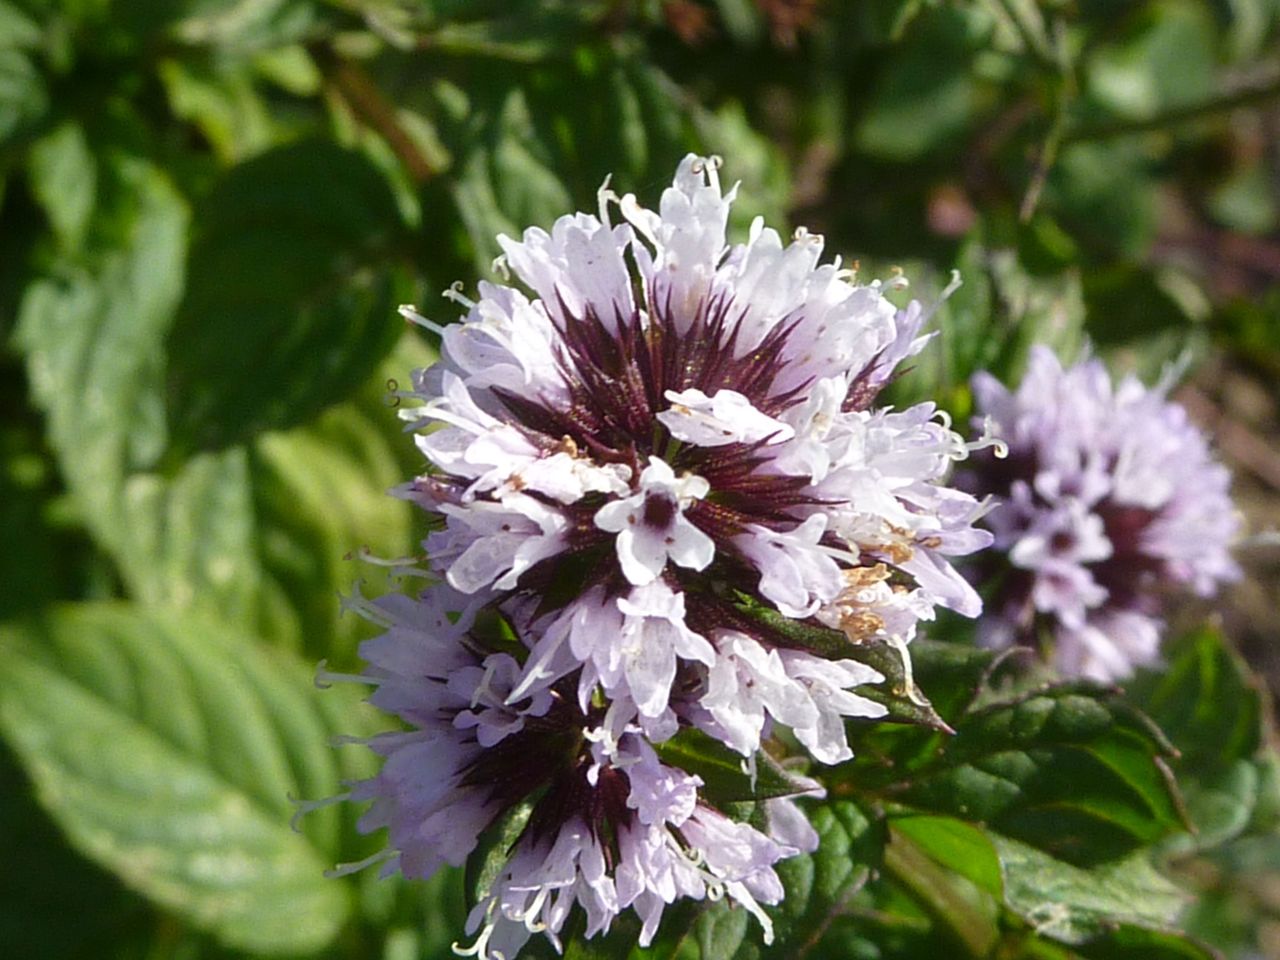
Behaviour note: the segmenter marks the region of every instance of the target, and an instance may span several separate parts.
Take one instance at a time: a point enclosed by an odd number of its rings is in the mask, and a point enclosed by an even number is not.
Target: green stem
[[[1050,90],[1052,97],[1052,112],[1050,128],[1042,145],[1019,211],[1021,222],[1026,223],[1031,220],[1068,129],[1069,112],[1078,92],[1077,81],[1069,50],[1066,22],[1058,18],[1053,21],[1053,57],[1058,66],[1057,72],[1050,76]]]
[[[957,885],[955,876],[946,871],[903,835],[890,826],[888,844],[885,849],[884,868],[889,875],[912,895],[964,950],[967,957],[982,958],[989,956],[1001,937],[996,925]]]
[[[1154,131],[1195,121],[1242,108],[1260,105],[1280,97],[1280,76],[1267,83],[1249,87],[1200,103],[1173,109],[1164,113],[1145,119],[1115,121],[1086,126],[1067,132],[1064,138],[1065,143],[1105,139],[1113,137]]]

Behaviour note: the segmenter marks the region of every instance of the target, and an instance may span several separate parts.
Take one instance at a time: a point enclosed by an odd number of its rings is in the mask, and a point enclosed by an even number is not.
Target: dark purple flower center
[[[1084,564],[1096,583],[1108,592],[1106,604],[1109,609],[1135,609],[1148,614],[1158,613],[1159,599],[1151,591],[1152,580],[1164,570],[1164,560],[1145,551],[1144,535],[1159,513],[1145,508],[1118,503],[1106,497],[1091,508],[1101,519],[1113,552],[1107,559]],[[1071,581],[1050,571],[1022,571],[1010,568],[1005,560],[990,550],[979,563],[983,580],[1000,584],[993,603],[1027,631],[1027,641],[1034,640],[1035,614],[1030,597],[1038,576],[1058,583],[1061,589],[1071,589]],[[1040,467],[1034,449],[1014,449],[1003,461],[984,451],[973,458],[968,477],[961,477],[961,486],[967,490],[993,494],[1007,502],[1014,482],[1023,481],[1032,492],[1037,508],[1051,510],[1054,506],[1038,495],[1034,482]],[[1058,554],[1070,553],[1078,544],[1076,533],[1064,530],[1053,533],[1049,541],[1050,550]],[[1065,496],[1078,495],[1074,482],[1064,482],[1060,492]]]
[[[576,704],[577,675],[558,683],[551,708],[541,716],[525,716],[523,728],[479,752],[460,780],[463,784],[487,789],[487,800],[495,802],[495,819],[531,797],[537,797],[524,833],[532,843],[554,840],[560,828],[577,816],[585,822],[602,845],[612,868],[612,839],[619,827],[633,820],[634,813],[626,806],[631,786],[625,772],[606,766],[598,769],[594,784],[587,775],[593,763],[589,744],[582,735],[582,730],[598,726],[603,721],[603,708],[583,712]]]
[[[646,526],[662,531],[669,529],[675,517],[678,506],[674,498],[665,493],[650,493],[645,499],[642,517],[642,521]]]

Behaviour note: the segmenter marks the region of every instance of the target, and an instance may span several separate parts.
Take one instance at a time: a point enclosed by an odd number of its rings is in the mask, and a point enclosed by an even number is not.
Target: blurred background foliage
[[[966,283],[939,312],[940,342],[896,388],[901,399],[932,396],[964,418],[968,375],[981,366],[1014,376],[1030,343],[1047,340],[1069,356],[1089,341],[1117,365],[1153,377],[1172,359],[1190,355],[1195,373],[1178,395],[1217,438],[1254,531],[1280,517],[1280,10],[1278,0],[858,0],[0,0],[0,689],[1,947],[20,957],[207,958],[258,955],[407,958],[443,956],[460,930],[461,892],[451,876],[418,886],[361,875],[328,881],[321,870],[373,852],[344,808],[325,809],[291,833],[289,798],[324,798],[370,769],[360,747],[328,747],[330,737],[374,729],[354,693],[313,694],[308,674],[317,660],[350,669],[367,628],[340,608],[339,595],[385,590],[386,568],[363,561],[413,552],[418,519],[384,491],[414,474],[418,458],[391,410],[394,382],[431,359],[431,347],[395,317],[396,304],[412,301],[438,320],[457,314],[439,291],[490,274],[496,236],[593,206],[603,179],[652,203],[685,152],[719,153],[741,190],[739,233],[754,215],[824,233],[829,251],[860,262],[864,278],[905,270],[919,296],[934,297],[956,267]],[[1231,957],[1280,956],[1280,841],[1269,830],[1280,813],[1277,765],[1254,757],[1271,735],[1265,693],[1228,651],[1192,638],[1184,670],[1142,688],[1155,717],[1211,746],[1222,733],[1161,712],[1160,703],[1254,704],[1209,798],[1219,832],[1169,854],[1180,884],[1203,894],[1188,922]],[[1280,555],[1262,545],[1242,555],[1251,573],[1215,616],[1272,685],[1280,678]],[[889,948],[848,934],[845,956],[893,956]],[[1202,698],[1183,701],[1159,686],[1190,676]],[[882,945],[908,938],[923,914],[884,932]]]

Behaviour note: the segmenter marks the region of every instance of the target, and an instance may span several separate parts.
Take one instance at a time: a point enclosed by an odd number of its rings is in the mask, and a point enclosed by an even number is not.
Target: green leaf
[[[0,539],[14,548],[0,551],[0,621],[45,605],[61,593],[79,587],[86,577],[92,551],[83,537],[70,536],[56,527],[51,518],[58,495],[56,472],[40,437],[38,422],[20,395],[22,375],[6,363],[4,376],[12,379],[0,388],[0,402],[14,412],[0,428]]]
[[[47,414],[47,435],[84,521],[99,542],[117,557],[133,555],[134,534],[120,506],[126,499],[125,476],[137,467],[154,462],[165,448],[166,435],[161,394],[162,342],[182,290],[188,208],[166,177],[156,167],[136,158],[111,152],[103,158],[95,232],[104,238],[55,274],[31,282],[21,303],[16,341],[25,352],[33,399]]]
[[[75,258],[64,258],[56,272],[32,283],[23,299],[17,341],[24,348],[33,398],[47,415],[48,436],[73,499],[74,513],[113,560],[131,597],[151,606],[202,610],[277,642],[349,662],[359,629],[353,617],[340,620],[336,598],[362,572],[341,558],[365,545],[377,556],[398,557],[413,549],[410,507],[386,495],[387,488],[412,476],[417,455],[387,404],[387,377],[404,378],[433,359],[426,349],[402,351],[362,392],[355,406],[332,409],[309,427],[263,437],[257,445],[195,456],[166,474],[151,469],[168,446],[162,384],[163,344],[182,290],[187,208],[164,176],[146,163],[110,149],[101,158],[99,199],[87,247]],[[386,319],[398,335],[403,330],[388,301]],[[379,361],[375,351],[354,365],[361,368]],[[334,204],[363,202],[358,195]],[[322,389],[337,391],[337,379]]]
[[[986,833],[973,825],[953,818],[911,815],[892,818],[892,827],[895,832],[912,843],[940,865],[966,878],[981,889],[997,897],[1002,896],[1002,877],[999,859]]]
[[[847,729],[855,760],[833,770],[824,778],[827,783],[847,784],[854,791],[872,790],[900,781],[904,776],[929,767],[936,762],[954,732],[950,725],[956,723],[986,690],[995,657],[991,652],[963,644],[917,639],[909,646],[915,683],[919,691],[929,691],[930,709],[940,722],[902,726],[880,723],[849,723]],[[891,706],[891,714],[907,708],[910,700]],[[858,692],[865,695],[875,687],[865,685]],[[885,671],[900,669],[886,663]],[[890,683],[899,683],[892,674]]]
[[[764,25],[760,9],[748,0],[714,0],[719,14],[720,20],[725,30],[735,43],[742,45],[753,45],[759,42],[764,34]]]
[[[868,41],[880,45],[901,40],[906,30],[925,8],[932,5],[931,0],[868,0],[856,7],[856,13],[861,19],[862,30]]]
[[[1252,824],[1259,793],[1259,770],[1251,761],[1239,760],[1228,769],[1207,780],[1202,780],[1189,775],[1181,776],[1179,782],[1185,796],[1188,815],[1195,828],[1195,833],[1172,838],[1167,847],[1172,850],[1185,850],[1189,848],[1207,849],[1231,840],[1248,830]]]
[[[1192,321],[1183,304],[1164,287],[1158,277],[1148,269],[1130,263],[1119,263],[1090,271],[1085,276],[1084,295],[1088,313],[1087,329],[1093,339],[1103,345],[1126,343],[1169,330],[1186,332]]]
[[[1265,784],[1267,757],[1263,752],[1265,706],[1259,682],[1217,629],[1205,626],[1169,644],[1167,669],[1140,671],[1129,684],[1129,697],[1155,720],[1181,753],[1172,764],[1185,790],[1189,814],[1197,829],[1196,835],[1177,838],[1176,847],[1205,849],[1226,842],[1250,828]]]
[[[413,548],[410,507],[386,494],[387,488],[412,476],[416,452],[387,403],[389,376],[407,380],[413,367],[429,365],[434,356],[410,335],[353,404],[329,409],[312,425],[261,437],[256,445],[194,456],[169,475],[149,470],[166,446],[160,371],[161,345],[181,287],[185,207],[156,171],[129,160],[108,160],[109,196],[124,186],[135,191],[128,205],[107,220],[129,246],[109,249],[61,278],[37,280],[23,301],[19,341],[24,347],[35,400],[47,412],[50,438],[83,523],[116,562],[129,594],[148,605],[203,610],[274,641],[349,663],[359,627],[354,618],[340,619],[336,596],[365,571],[343,562],[343,557],[365,545],[380,557],[400,557]]]
[[[758,215],[781,232],[790,219],[791,187],[790,166],[780,148],[753,126],[745,108],[741,103],[730,101],[719,107],[714,114],[701,110],[693,110],[692,120],[707,152],[725,157],[725,177],[730,183],[739,182],[738,198],[730,211],[729,234],[731,240],[739,240],[748,235],[751,222]],[[666,88],[668,101],[675,101],[674,82],[658,74],[651,81]]]
[[[740,124],[730,108],[714,113],[698,108],[675,82],[643,58],[601,47],[580,47],[573,62],[555,71],[530,71],[515,88],[509,76],[496,76],[469,89],[471,100],[466,111],[455,109],[454,131],[445,131],[453,152],[462,159],[454,190],[455,203],[470,238],[477,270],[486,271],[498,249],[494,237],[501,232],[516,237],[529,225],[549,229],[556,219],[578,209],[595,210],[597,190],[608,175],[617,192],[635,191],[645,205],[655,205],[661,188],[670,181],[679,160],[691,150],[722,149],[731,160],[739,145],[745,148],[743,168],[731,167],[724,175],[731,181],[744,178],[744,192],[769,197],[773,210],[782,207],[774,193],[779,177],[768,146]]]
[[[255,88],[252,66],[241,61],[211,65],[166,58],[157,65],[157,75],[163,84],[173,115],[195,125],[213,147],[219,161],[229,166],[269,146],[272,140],[273,126],[271,116],[263,99]]]
[[[500,251],[496,239],[499,234],[518,237],[528,225],[549,228],[558,217],[572,212],[573,203],[564,184],[553,170],[554,162],[543,139],[532,129],[533,117],[525,92],[517,87],[480,114],[482,124],[468,134],[461,151],[465,157],[453,185],[453,198],[472,245],[477,270],[485,270]]]
[[[388,494],[388,489],[414,475],[418,453],[386,401],[389,375],[407,378],[412,367],[427,365],[434,356],[410,333],[375,377],[347,402],[328,409],[312,423],[288,431],[263,434],[254,444],[191,458],[173,478],[154,473],[132,473],[125,482],[125,497],[112,507],[129,529],[128,549],[116,556],[132,596],[150,605],[204,611],[314,659],[328,658],[339,669],[354,663],[357,642],[369,633],[363,620],[343,613],[337,598],[361,579],[370,593],[391,588],[393,570],[351,561],[359,551],[384,559],[401,558],[415,549],[414,514],[411,505]]]
[[[588,940],[581,935],[585,930],[585,915],[579,910],[571,917],[570,923],[575,929],[568,930],[563,955],[566,960],[617,960],[626,957],[633,948],[640,952],[636,946],[641,928],[641,922],[633,910],[627,910],[614,919],[608,931]]]
[[[1280,825],[1280,756],[1275,747],[1268,747],[1254,763],[1258,776],[1258,785],[1256,802],[1250,827],[1257,833],[1274,832]]]
[[[1137,145],[1126,139],[1098,143],[1082,142],[1071,144],[1064,149],[1048,180],[1046,198],[1065,226],[1086,246],[1097,246],[1103,255],[1119,253],[1131,258],[1143,257],[1155,235],[1157,206],[1156,185],[1148,170],[1149,161]]]
[[[919,902],[948,940],[963,950],[967,957],[984,957],[989,955],[999,939],[998,920],[999,902],[993,894],[949,869],[949,864],[939,862],[905,834],[900,832],[891,823],[889,842],[885,850],[885,872]],[[934,844],[949,862],[955,850]],[[937,837],[926,830],[926,839],[936,841]]]
[[[970,35],[977,22],[961,9],[936,10],[918,23],[881,72],[867,98],[866,107],[854,130],[853,141],[858,150],[870,156],[898,162],[917,159],[944,145],[964,129],[978,105],[978,91],[969,67],[975,45]]]
[[[1195,630],[1169,645],[1167,652],[1168,665],[1164,670],[1141,670],[1128,684],[1129,697],[1155,721],[1180,751],[1176,769],[1195,771],[1202,775],[1225,770],[1241,759],[1251,759],[1261,744],[1263,712],[1259,684],[1219,630],[1208,626]]]
[[[322,871],[342,852],[341,811],[329,808],[306,819],[304,835],[290,831],[290,795],[317,799],[338,792],[340,781],[367,772],[367,765],[351,766],[326,745],[332,732],[358,733],[366,729],[354,698],[328,693],[321,707],[302,667],[265,654],[219,628],[195,619],[142,613],[122,604],[56,607],[48,617],[0,629],[6,669],[0,679],[0,726],[35,784],[40,801],[82,852],[116,874],[129,886],[234,947],[264,953],[303,953],[331,942],[349,912],[349,885],[325,879]]]
[[[507,865],[512,848],[522,835],[530,820],[536,801],[529,799],[511,808],[504,813],[482,833],[475,848],[467,859],[465,870],[465,886],[468,898],[467,904],[469,909],[482,901],[490,895],[493,886]]]
[[[517,63],[534,63],[564,56],[582,32],[581,19],[573,15],[571,6],[563,12],[542,7],[534,13],[465,23],[445,23],[425,36],[422,42],[429,48],[448,55],[489,58]]]
[[[374,166],[362,156],[324,141],[305,141],[269,151],[231,169],[200,206],[196,216],[197,234],[189,257],[187,292],[168,340],[168,408],[173,445],[179,450],[222,448],[264,431],[304,422],[363,383],[398,339],[403,326],[394,313],[397,304],[412,299],[412,286],[393,262],[403,241],[403,225],[389,186]]]
[[[1030,273],[1025,241],[1032,228],[1022,229],[1023,250],[1003,245],[1014,238],[1002,236],[987,223],[975,230],[963,245],[954,264],[963,284],[938,309],[938,342],[913,359],[911,368],[886,396],[894,403],[940,402],[959,420],[972,413],[967,383],[976,371],[986,370],[1009,383],[1020,377],[1032,345],[1047,344],[1068,361],[1084,342],[1085,310],[1080,270],[1069,264],[1058,264],[1045,273]],[[1033,225],[1041,235],[1062,234],[1055,225],[1046,228],[1043,215]],[[936,292],[921,297],[926,303],[937,298]],[[1071,239],[1061,235],[1056,239],[1069,244]],[[941,289],[941,278],[933,284]]]
[[[1205,100],[1213,93],[1216,31],[1209,8],[1189,0],[1165,0],[1138,9],[1139,13],[1122,25],[1119,36],[1097,49],[1087,62],[1086,81],[1090,97],[1107,109],[1121,116],[1138,119],[1151,117],[1163,110]]]
[[[32,48],[39,45],[42,34],[41,28],[10,0],[0,0],[0,45],[22,48]]]
[[[753,960],[759,955],[753,948],[753,939],[762,935],[747,911],[726,900],[722,900],[703,912],[694,925],[693,936],[698,948],[699,960]]]
[[[945,742],[934,760],[907,776],[888,792],[922,809],[978,820],[1076,864],[1110,859],[1169,834],[1183,826],[1179,800],[1161,753],[1168,748],[1145,720],[1111,698],[1064,684],[977,709],[955,722],[957,735]]]
[[[97,170],[92,151],[84,130],[78,123],[68,121],[34,143],[28,158],[28,175],[32,191],[45,210],[61,245],[72,251],[78,249],[84,237],[95,202]]]
[[[1234,360],[1261,371],[1263,376],[1280,377],[1280,287],[1273,287],[1259,299],[1238,299],[1222,307],[1212,318],[1215,337],[1232,355]]]
[[[1079,947],[1078,955],[1086,960],[1173,960],[1221,960],[1221,955],[1209,947],[1183,934],[1131,925],[1121,925],[1106,934]]]
[[[0,0],[0,145],[45,114],[50,103],[45,81],[31,56],[31,52],[41,44],[43,29],[8,0]]]
[[[990,834],[1003,870],[1006,904],[1040,933],[1070,944],[1082,944],[1122,923],[1158,929],[1171,924],[1190,897],[1157,872],[1143,852],[1087,870],[1068,864],[1032,847],[996,834]]]

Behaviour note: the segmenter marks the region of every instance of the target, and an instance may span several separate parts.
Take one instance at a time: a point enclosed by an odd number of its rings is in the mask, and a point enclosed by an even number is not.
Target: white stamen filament
[[[601,744],[606,757],[613,757],[618,749],[618,743],[610,729],[603,725],[593,729],[583,727],[582,735],[585,740],[591,743]]]
[[[360,736],[349,734],[335,734],[329,737],[328,742],[331,747],[336,747],[348,745],[367,747],[371,746],[381,735],[365,736]]]
[[[605,228],[611,228],[611,222],[608,211],[609,202],[620,203],[620,198],[610,187],[612,175],[610,172],[605,178],[597,192],[598,214],[600,221]]]
[[[351,683],[361,685],[376,686],[381,682],[377,679],[369,676],[329,671],[327,667],[327,660],[321,660],[317,665],[313,682],[318,690],[328,689],[335,683]]]
[[[451,944],[451,950],[457,957],[475,957],[479,960],[506,960],[501,951],[488,952],[488,943],[494,932],[496,925],[491,919],[495,903],[491,902],[486,912],[486,922],[477,936],[475,943],[469,947],[462,947],[459,942],[455,941]]]
[[[921,322],[921,328],[927,327],[938,310],[964,283],[959,270],[953,269],[949,281],[936,300],[929,304],[924,310]]]
[[[441,296],[446,299],[465,307],[469,310],[475,308],[476,303],[463,293],[464,287],[463,281],[454,281],[448,288],[441,292]]]
[[[476,436],[484,436],[490,432],[490,427],[453,412],[450,408],[452,402],[446,397],[438,397],[427,402],[413,411],[422,420],[431,419],[440,421],[471,433]]]
[[[994,420],[988,415],[983,418],[981,435],[974,441],[962,444],[963,453],[959,456],[953,457],[958,460],[966,459],[971,453],[990,448],[997,459],[1005,459],[1009,454],[1008,444],[1001,438],[995,435]]]
[[[550,887],[542,886],[537,891],[532,900],[525,909],[506,913],[507,918],[516,922],[522,923],[529,932],[534,934],[546,931],[547,927],[546,923],[537,919],[542,910],[550,891]]]
[[[902,662],[903,674],[904,694],[915,704],[922,707],[929,707],[929,701],[924,697],[915,683],[913,675],[913,667],[907,644],[899,634],[886,634],[885,638],[900,656]]]
[[[397,856],[396,852],[388,847],[358,861],[337,864],[334,868],[324,871],[324,876],[329,879],[344,877],[361,871],[373,865],[387,861]]]
[[[394,558],[385,558],[377,556],[367,545],[362,545],[355,555],[362,561],[377,566],[392,568],[409,567],[425,559],[417,556],[409,556]]]
[[[336,804],[350,801],[352,794],[348,791],[324,798],[315,800],[303,800],[294,797],[290,794],[285,794],[288,801],[296,807],[295,811],[290,820],[290,828],[295,832],[300,832],[301,828],[300,824],[303,817],[313,812]]]
[[[490,685],[497,666],[496,661],[490,660],[485,666],[482,676],[473,693],[469,706],[474,709],[478,706],[482,699],[487,697],[491,700],[498,700]]]
[[[634,194],[627,193],[618,202],[620,211],[624,217],[640,235],[644,237],[655,248],[660,246],[659,240],[646,221],[645,216],[646,211],[640,206]]]
[[[398,312],[405,320],[422,327],[434,333],[438,336],[443,336],[445,331],[444,327],[426,318],[418,312],[416,306],[408,304],[398,306]]]
[[[683,847],[669,831],[665,832],[665,845],[692,866],[706,886],[706,896],[711,902],[716,902],[723,898],[728,890],[728,881],[712,872],[706,865],[705,857],[700,849]],[[756,917],[763,929],[763,939],[766,944],[772,944],[774,935],[771,921],[752,897],[743,884],[735,882],[732,898]]]
[[[428,579],[434,576],[425,566],[418,566],[419,562],[424,564],[427,558],[414,556],[394,558],[385,558],[374,555],[368,546],[363,546],[354,554],[355,558],[372,565],[387,568],[394,577],[415,577]],[[353,554],[348,553],[344,559],[353,559]]]
[[[395,618],[366,598],[358,593],[359,583],[357,583],[357,592],[348,596],[340,596],[339,603],[341,612],[353,612],[364,619],[388,629],[396,625]]]
[[[705,174],[708,185],[719,193],[721,189],[718,174],[719,169],[723,163],[723,158],[715,154],[707,157],[695,159],[691,165],[690,169],[693,174]]]

